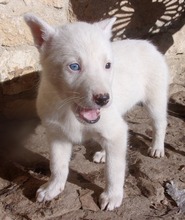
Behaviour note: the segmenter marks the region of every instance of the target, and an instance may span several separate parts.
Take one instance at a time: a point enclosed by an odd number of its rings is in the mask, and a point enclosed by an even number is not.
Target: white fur
[[[138,102],[143,102],[149,111],[153,121],[153,141],[152,146],[149,151],[149,155],[153,157],[164,157],[164,143],[166,124],[167,92],[168,90],[168,70],[163,56],[149,42],[140,40],[126,40],[110,43],[109,39],[115,18],[109,19],[93,24],[88,24],[83,22],[79,22],[59,27],[51,27],[40,19],[32,15],[28,15],[24,18],[30,27],[35,41],[40,53],[40,58],[43,69],[42,76],[38,93],[37,104],[38,113],[46,129],[48,138],[50,145],[50,161],[51,177],[48,183],[40,187],[37,193],[37,198],[39,202],[50,200],[59,194],[64,188],[68,173],[68,166],[70,158],[72,146],[85,140],[91,138],[100,143],[104,150],[95,154],[94,159],[95,162],[106,162],[106,186],[104,191],[100,197],[100,203],[101,209],[113,210],[115,208],[120,206],[123,198],[123,188],[125,176],[126,155],[127,141],[127,125],[122,116]],[[97,106],[92,98],[94,94],[103,94],[110,93],[110,102],[100,110],[101,114],[99,121],[93,124],[81,123],[75,114],[74,103],[97,110]],[[69,69],[70,63],[78,63],[82,66],[80,71],[74,72]],[[112,63],[112,69],[106,69],[105,66],[108,61]]]

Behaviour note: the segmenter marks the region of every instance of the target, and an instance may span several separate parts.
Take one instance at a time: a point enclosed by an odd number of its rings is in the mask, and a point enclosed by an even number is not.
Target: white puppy
[[[52,27],[40,19],[27,13],[25,20],[32,32],[35,44],[40,53],[40,59],[43,70],[39,89],[38,93],[37,104],[38,113],[46,129],[50,147],[50,163],[51,175],[50,180],[37,191],[37,200],[41,202],[51,200],[59,194],[64,188],[68,174],[70,157],[73,144],[78,144],[87,139],[92,138],[102,146],[103,150],[95,154],[94,159],[95,162],[102,162],[106,161],[106,184],[104,192],[100,195],[100,203],[101,209],[113,210],[115,208],[120,206],[123,198],[123,188],[125,176],[126,155],[127,145],[127,125],[122,116],[138,102],[142,102],[147,108],[153,120],[153,141],[152,146],[149,151],[149,155],[155,157],[164,157],[164,142],[167,119],[166,111],[167,107],[168,75],[168,69],[162,55],[149,42],[140,40],[125,40],[112,43],[110,41],[112,24],[114,24],[115,18],[107,19],[97,23],[91,24],[80,22],[65,25],[61,27]]]

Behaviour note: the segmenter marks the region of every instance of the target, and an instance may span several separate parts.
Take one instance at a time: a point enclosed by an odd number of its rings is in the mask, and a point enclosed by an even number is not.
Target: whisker
[[[66,105],[73,101],[77,100],[78,101],[82,99],[84,99],[84,97],[76,96],[72,96],[68,98],[67,98],[63,101],[61,106],[59,106],[58,110],[59,110]]]
[[[76,94],[80,95],[80,93],[75,91],[67,91],[66,93],[72,94]]]
[[[66,98],[66,99],[62,101],[62,104],[58,107],[58,111],[59,110],[63,107],[71,102],[79,99],[79,97],[78,96],[74,96],[72,97]]]
[[[87,105],[86,102],[85,98],[86,100],[86,96],[83,97],[82,96],[79,104],[84,107],[88,106]]]
[[[68,104],[72,103],[74,101],[78,101],[78,102],[80,106],[84,106],[85,108],[86,104],[86,101],[85,103],[86,97],[87,96],[84,96],[80,97],[80,93],[78,92],[73,92],[69,91],[68,93],[71,93],[75,95],[73,96],[71,96],[62,101],[61,105],[58,107],[58,111],[59,110]],[[75,110],[77,110],[78,107],[77,106]]]

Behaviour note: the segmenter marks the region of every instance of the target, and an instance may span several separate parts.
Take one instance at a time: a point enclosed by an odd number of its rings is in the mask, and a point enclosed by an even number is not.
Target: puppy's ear
[[[26,14],[24,17],[25,21],[30,28],[34,39],[35,46],[40,50],[43,44],[49,40],[54,34],[55,33],[55,29],[42,20],[31,14]]]
[[[101,21],[97,23],[96,23],[104,32],[108,37],[109,38],[111,37],[112,33],[112,27],[116,20],[116,17],[111,17],[113,18],[109,18]]]

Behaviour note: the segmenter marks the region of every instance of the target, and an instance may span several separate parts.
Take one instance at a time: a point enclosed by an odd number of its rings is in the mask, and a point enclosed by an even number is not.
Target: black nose
[[[93,96],[94,100],[94,101],[97,105],[102,106],[106,105],[109,101],[110,97],[108,93],[104,93],[106,94],[98,94]]]

